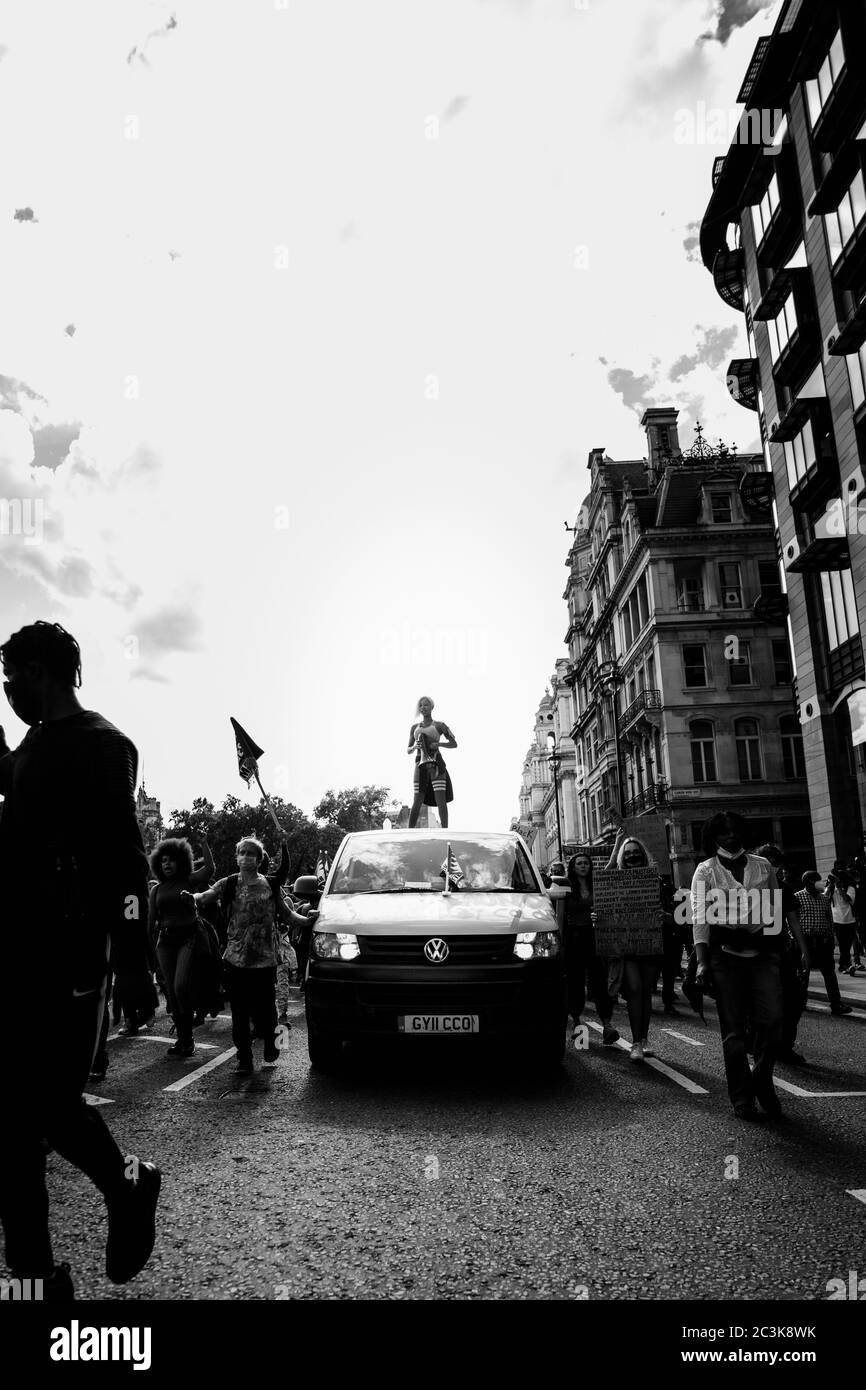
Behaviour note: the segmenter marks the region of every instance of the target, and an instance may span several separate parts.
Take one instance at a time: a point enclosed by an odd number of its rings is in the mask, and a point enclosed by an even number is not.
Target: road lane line
[[[668,1028],[659,1029],[670,1036],[696,1047],[702,1047],[706,1044]]]
[[[236,1049],[232,1047],[186,1075],[177,1081],[163,1088],[164,1092],[178,1092],[185,1088],[201,1077],[209,1073],[228,1060],[236,1056]]]
[[[786,1081],[776,1075],[773,1077],[774,1085],[794,1095],[804,1098],[829,1098],[866,1096],[866,1091],[828,1091],[824,1092],[810,1091]]]
[[[95,1106],[116,1103],[113,1099],[98,1096],[91,1093],[84,1092],[82,1096],[86,1104]]]
[[[133,1041],[140,1041],[158,1044],[169,1045],[176,1041],[170,1036],[142,1036],[134,1035],[128,1040]],[[200,1042],[196,1039],[195,1045],[197,1049],[202,1049],[215,1050],[217,1046],[216,1044]],[[116,1035],[120,1037],[124,1037],[127,1035]],[[108,1038],[109,1041],[114,1039]]]
[[[846,1190],[847,1195],[850,1195],[860,1202],[866,1203],[866,1189],[860,1189],[858,1190]]]
[[[646,1057],[644,1064],[652,1068],[673,1080],[679,1085],[692,1094],[699,1095],[708,1095],[708,1091],[683,1074],[678,1072],[656,1058]],[[629,1053],[632,1046],[623,1040],[619,1040],[614,1046]],[[588,1020],[588,1026],[598,1032],[603,1032],[603,1026]]]

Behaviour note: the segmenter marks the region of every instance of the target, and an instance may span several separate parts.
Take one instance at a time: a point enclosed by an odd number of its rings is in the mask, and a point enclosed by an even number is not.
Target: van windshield
[[[384,833],[381,838],[363,840],[347,845],[336,866],[329,894],[408,892],[416,891],[441,892],[445,889],[445,864],[448,841],[427,839],[422,835],[391,840]],[[523,846],[514,841],[504,841],[499,837],[463,837],[456,835],[450,842],[452,859],[449,889],[454,892],[541,893]]]

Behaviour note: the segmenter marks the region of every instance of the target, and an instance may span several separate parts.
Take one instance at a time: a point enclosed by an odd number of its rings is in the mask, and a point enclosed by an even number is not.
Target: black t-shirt
[[[128,968],[144,960],[148,867],[136,814],[134,796],[138,758],[134,744],[99,713],[86,710],[32,727],[18,748],[0,758],[0,792],[5,797],[0,822],[0,908],[6,949],[0,954],[0,966],[22,947],[31,964],[38,966],[43,955],[46,969],[74,967],[76,976],[104,968],[106,938],[110,931],[119,968]]]

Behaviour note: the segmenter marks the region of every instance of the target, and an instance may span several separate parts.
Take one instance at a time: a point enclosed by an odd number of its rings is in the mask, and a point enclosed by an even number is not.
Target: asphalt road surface
[[[727,1101],[716,1015],[710,1004],[706,1029],[684,1004],[677,1019],[654,1015],[651,1040],[658,1049],[658,1065],[631,1065],[626,1050],[605,1048],[591,1009],[587,1050],[569,1050],[560,1074],[542,1081],[527,1074],[514,1052],[478,1052],[469,1040],[403,1038],[387,1049],[355,1049],[337,1080],[309,1070],[301,999],[292,990],[292,1029],[276,1070],[262,1072],[259,1042],[253,1077],[233,1076],[229,1019],[222,1016],[197,1030],[198,1054],[190,1060],[171,1060],[165,1015],[138,1038],[113,1037],[108,1077],[92,1086],[123,1149],[157,1161],[164,1172],[157,1250],[145,1271],[127,1287],[110,1286],[103,1275],[103,1204],[89,1182],[54,1154],[48,1160],[56,1259],[71,1261],[78,1297],[127,1300],[276,1299],[826,1299],[828,1281],[866,1267],[866,1012],[839,1019],[809,1007],[798,1040],[812,1066],[777,1069],[784,1121],[751,1126],[734,1118]],[[627,1037],[624,1007],[614,1017]]]

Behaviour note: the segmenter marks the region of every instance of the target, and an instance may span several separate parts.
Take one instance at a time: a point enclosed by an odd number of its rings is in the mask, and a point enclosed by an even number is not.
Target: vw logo
[[[447,943],[441,938],[432,938],[426,942],[423,949],[425,957],[432,963],[443,963],[449,955],[449,948]]]

